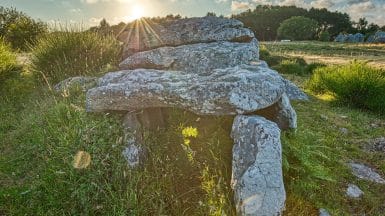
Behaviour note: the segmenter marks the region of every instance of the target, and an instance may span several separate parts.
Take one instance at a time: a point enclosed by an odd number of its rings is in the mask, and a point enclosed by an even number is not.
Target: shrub
[[[319,35],[319,41],[328,42],[331,40],[331,36],[329,32],[327,31],[322,31]]]
[[[47,32],[47,25],[41,21],[37,21],[28,16],[27,15],[12,8],[8,8],[0,7],[0,36],[4,37],[5,40],[10,43],[14,49],[18,49],[25,50],[28,48],[28,44],[34,44],[39,36]]]
[[[284,60],[278,65],[273,67],[273,68],[281,73],[288,74],[304,75],[305,73],[305,68],[295,60],[289,59],[291,60]]]
[[[275,66],[279,64],[285,57],[276,55],[271,55],[269,51],[267,49],[265,45],[261,45],[260,48],[260,52],[259,50],[260,55],[260,59],[264,61],[270,66]]]
[[[312,19],[300,16],[296,16],[288,19],[282,22],[277,31],[278,37],[283,39],[298,40],[306,40],[313,39],[318,27],[318,22]]]
[[[58,82],[66,78],[77,76],[81,76],[94,75],[105,72],[110,68],[116,66],[118,62],[120,53],[120,44],[111,36],[103,37],[96,33],[90,32],[81,32],[66,31],[62,32],[54,32],[40,39],[36,47],[32,48],[32,68],[35,74],[44,75],[44,79],[50,82]]]
[[[12,52],[10,47],[4,40],[0,38],[0,84],[5,80],[11,76],[13,75],[13,73],[17,66],[16,65],[16,55],[13,53]]]
[[[316,93],[330,93],[335,95],[336,99],[359,108],[370,110],[384,114],[385,112],[385,71],[371,67],[361,62],[354,61],[348,65],[340,66],[334,66],[324,67],[316,69],[313,77],[309,80],[308,85],[309,89]]]

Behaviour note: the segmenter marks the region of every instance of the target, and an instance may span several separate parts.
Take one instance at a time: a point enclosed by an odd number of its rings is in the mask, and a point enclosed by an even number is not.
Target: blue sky
[[[285,0],[190,0],[0,0],[0,6],[14,7],[27,13],[33,17],[50,22],[81,23],[85,25],[95,25],[99,22],[101,18],[105,18],[111,23],[117,23],[120,21],[129,21],[141,15],[146,16],[163,16],[167,14],[180,14],[184,16],[204,16],[208,11],[225,15],[225,16],[242,11],[260,4],[289,5],[294,5],[307,8],[313,7],[320,8],[325,7],[333,11],[337,10],[348,13],[352,18],[356,20],[360,17],[366,17],[370,22],[374,22],[381,25],[385,25],[385,0]]]

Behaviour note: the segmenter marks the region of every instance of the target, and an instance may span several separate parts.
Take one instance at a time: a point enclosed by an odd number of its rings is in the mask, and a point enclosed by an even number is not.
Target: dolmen
[[[269,68],[267,64],[259,59],[259,44],[252,31],[244,27],[239,20],[214,17],[174,19],[161,24],[156,24],[144,19],[140,20],[138,29],[130,29],[124,42],[123,60],[120,65],[120,71],[107,73],[99,79],[96,87],[88,90],[86,98],[87,112],[109,112],[116,111],[126,113],[123,120],[126,136],[126,148],[123,153],[130,167],[135,168],[145,163],[146,151],[141,144],[141,128],[163,125],[164,113],[170,108],[177,108],[195,113],[201,116],[235,116],[230,136],[234,139],[232,169],[232,186],[234,193],[237,215],[281,215],[284,209],[286,196],[284,187],[282,171],[282,151],[280,137],[281,130],[295,129],[297,125],[297,116],[289,100],[306,100],[307,96],[291,82],[285,79],[277,72]]]

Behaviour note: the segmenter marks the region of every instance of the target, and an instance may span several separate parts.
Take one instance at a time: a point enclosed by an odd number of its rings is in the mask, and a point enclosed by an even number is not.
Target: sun
[[[136,20],[142,18],[144,15],[144,8],[140,5],[134,5],[131,10],[131,19]]]

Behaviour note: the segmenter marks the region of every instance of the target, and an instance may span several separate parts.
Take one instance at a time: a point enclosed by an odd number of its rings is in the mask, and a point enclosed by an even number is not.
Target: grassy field
[[[123,137],[119,114],[90,114],[85,111],[85,92],[77,88],[63,94],[51,92],[46,86],[35,83],[28,70],[28,61],[23,57],[24,73],[18,78],[3,84],[0,96],[0,215],[235,215],[229,183],[231,176],[231,154],[232,142],[229,134],[232,118],[204,118],[178,110],[171,111],[167,129],[153,132],[146,132],[145,144],[150,150],[150,159],[142,170],[128,170],[121,152],[124,148]],[[372,167],[385,177],[385,152],[369,151],[373,139],[385,135],[385,116],[357,109],[335,101],[332,95],[315,95],[305,87],[311,74],[299,75],[284,74],[285,77],[295,82],[311,96],[310,102],[293,102],[298,115],[298,130],[282,134],[285,185],[287,193],[287,203],[285,215],[318,215],[318,208],[326,208],[333,215],[385,215],[385,186],[359,180],[352,175],[346,163],[352,161],[362,162]],[[263,43],[273,55],[338,56],[345,59],[351,59],[350,51],[355,50],[370,61],[371,57],[385,52],[381,46],[345,45],[331,43],[305,42],[284,44]],[[76,169],[73,163],[74,157],[80,150],[90,154],[92,163],[85,169]],[[355,183],[366,193],[362,199],[353,200],[346,197],[345,193],[348,183]],[[187,128],[197,129],[197,136],[189,137],[188,143],[182,131]],[[324,61],[320,58],[314,61]]]
[[[307,41],[304,42],[261,42],[262,45],[266,46],[268,50],[275,54],[304,58],[308,62],[320,62],[328,64],[345,64],[355,59],[363,61],[367,61],[370,65],[382,68],[385,68],[385,44],[369,44],[361,43],[363,44],[345,43],[329,42]]]

